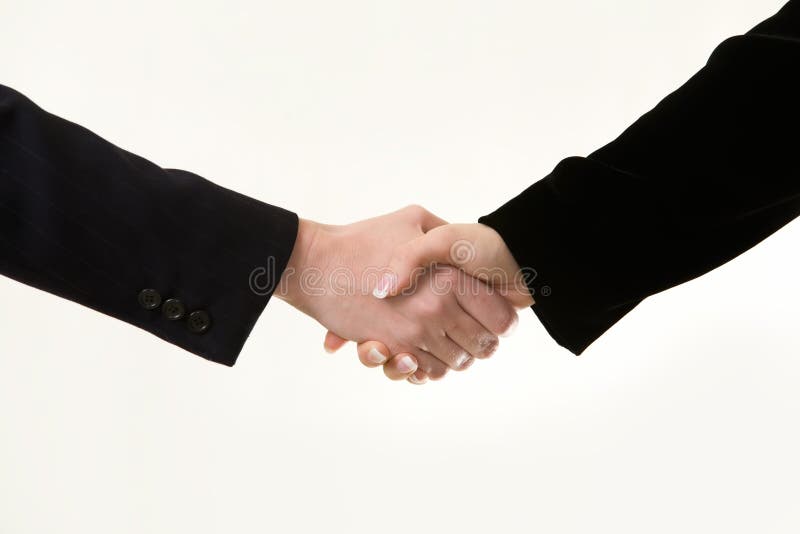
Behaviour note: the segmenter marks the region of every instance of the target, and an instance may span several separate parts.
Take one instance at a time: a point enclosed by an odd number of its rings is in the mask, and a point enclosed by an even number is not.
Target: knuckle
[[[430,319],[442,313],[444,309],[442,299],[438,298],[434,295],[426,295],[422,298],[419,298],[416,303],[416,309],[418,314],[423,317]]]
[[[407,206],[402,210],[412,217],[417,218],[424,216],[428,212],[425,208],[418,204],[411,204]]]
[[[445,302],[444,298],[432,298],[428,304],[428,310],[431,315],[438,317],[444,314],[446,309]]]
[[[410,243],[404,243],[394,247],[393,254],[393,258],[395,262],[402,264],[408,263],[411,259],[413,250]]]
[[[414,345],[418,345],[421,340],[425,337],[426,333],[425,327],[422,324],[416,323],[408,327],[408,331],[407,335],[409,339],[410,344]]]

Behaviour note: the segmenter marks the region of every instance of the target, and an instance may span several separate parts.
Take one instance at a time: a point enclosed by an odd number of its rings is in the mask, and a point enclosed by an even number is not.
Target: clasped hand
[[[443,378],[449,370],[465,370],[477,359],[489,358],[498,348],[498,337],[510,333],[517,321],[516,309],[533,305],[522,273],[499,234],[489,227],[479,224],[451,225],[419,206],[410,206],[393,213],[343,226],[325,225],[301,219],[296,245],[275,294],[328,329],[324,347],[331,353],[349,341],[357,342],[359,358],[366,367],[383,367],[386,376],[394,380],[406,379],[418,384]]]

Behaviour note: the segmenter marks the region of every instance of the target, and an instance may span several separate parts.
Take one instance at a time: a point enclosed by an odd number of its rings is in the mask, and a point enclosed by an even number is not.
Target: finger
[[[496,335],[509,335],[516,325],[518,318],[516,310],[507,299],[481,281],[474,278],[462,272],[459,272],[459,289],[455,292],[458,302],[462,309],[490,332]]]
[[[406,353],[400,353],[389,359],[383,367],[385,375],[392,380],[406,380],[418,370],[418,362],[414,355]]]
[[[450,368],[440,360],[431,354],[421,349],[418,349],[413,351],[418,363],[418,371],[422,371],[427,378],[433,381],[441,380],[446,375]]]
[[[327,331],[324,342],[324,349],[329,353],[333,353],[337,351],[349,341],[344,339],[330,331]]]
[[[385,355],[390,354],[389,348],[379,342],[370,341],[358,344],[358,352],[360,361],[366,366],[373,368],[387,363],[390,359]],[[425,384],[429,379],[428,375],[419,363],[420,359],[426,361],[425,368],[433,368],[437,374],[441,374],[443,376],[446,371],[446,367],[434,357],[430,355],[415,356],[417,363],[417,370],[407,377],[411,383],[418,384]],[[398,376],[404,373],[397,368],[398,360],[387,364],[392,368],[389,372],[392,376]],[[431,362],[427,362],[428,358]]]
[[[420,222],[422,231],[427,233],[435,228],[449,224],[445,220],[440,218],[434,214],[423,208],[422,218]]]
[[[396,295],[410,287],[417,276],[433,263],[439,263],[450,264],[450,244],[448,226],[440,226],[400,246],[395,250],[387,271],[380,279],[373,292],[373,296],[377,298],[383,298]]]
[[[427,346],[421,347],[441,361],[451,369],[458,371],[467,369],[473,362],[473,357],[464,349],[443,333],[430,337],[426,340]]]
[[[371,341],[359,343],[357,347],[358,356],[361,363],[368,367],[374,368],[385,364],[390,358],[391,353],[386,346],[379,342]]]
[[[416,372],[411,375],[407,380],[411,383],[417,385],[422,385],[428,382],[428,376],[423,370],[418,368]]]
[[[448,224],[447,221],[440,218],[421,206],[417,205],[410,205],[402,210],[418,224],[422,232],[427,232],[436,227]]]
[[[474,358],[483,359],[490,357],[496,350],[499,345],[499,341],[496,335],[494,334],[462,309],[453,322],[452,326],[447,329],[447,336]]]

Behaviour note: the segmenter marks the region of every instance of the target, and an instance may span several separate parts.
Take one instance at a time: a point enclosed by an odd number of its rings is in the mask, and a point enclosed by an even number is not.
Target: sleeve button
[[[161,296],[156,290],[152,289],[144,289],[139,293],[138,297],[138,301],[141,307],[146,310],[153,310],[159,307],[161,303]]]
[[[185,307],[183,303],[178,299],[171,298],[165,301],[162,309],[164,317],[168,320],[172,321],[176,321],[182,319],[185,315]]]
[[[188,318],[188,327],[189,331],[195,334],[202,334],[209,330],[211,323],[211,319],[207,312],[203,311],[195,311],[190,314]]]

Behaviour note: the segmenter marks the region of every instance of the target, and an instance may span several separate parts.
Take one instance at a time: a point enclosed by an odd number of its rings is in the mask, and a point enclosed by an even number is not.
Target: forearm
[[[187,350],[217,362],[233,365],[254,323],[268,301],[292,251],[298,221],[294,214],[230,191],[186,171],[165,169],[119,148],[79,126],[49,114],[12,89],[0,87],[0,273],[22,282],[77,302],[137,326]],[[178,298],[186,307],[186,317],[172,321],[165,318],[160,308],[146,311],[137,301],[137,294],[144,288],[154,288],[163,299]],[[190,331],[186,318],[193,311],[205,311],[211,319],[211,327],[201,334]],[[254,291],[251,287],[251,274],[261,267],[274,281]]]
[[[793,132],[800,120],[800,39],[800,3],[792,1],[778,14],[747,34],[727,40],[716,49],[705,68],[611,143],[586,158],[571,158],[562,162],[551,174],[481,221],[497,229],[521,265],[535,269],[539,275],[529,284],[538,303],[533,308],[558,342],[578,354],[646,297],[706,273],[752,247],[800,214],[800,164]]]

